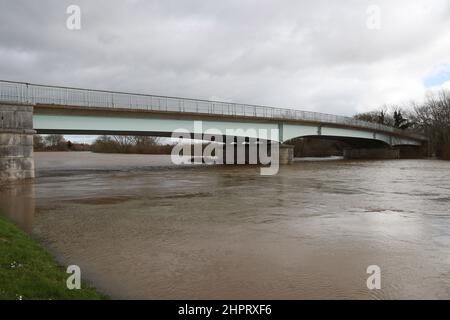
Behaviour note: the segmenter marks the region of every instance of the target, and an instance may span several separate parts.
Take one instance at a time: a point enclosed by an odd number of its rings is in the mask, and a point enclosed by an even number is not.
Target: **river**
[[[83,278],[114,298],[171,299],[309,299],[334,298],[359,299],[450,298],[450,162],[432,160],[344,161],[299,161],[281,168],[276,176],[260,176],[258,166],[173,166],[168,156],[94,154],[86,152],[35,153],[37,178],[32,182],[3,186],[2,205],[19,224],[53,253],[62,265],[80,265]],[[381,290],[368,290],[366,283],[369,265],[378,265],[381,271]]]

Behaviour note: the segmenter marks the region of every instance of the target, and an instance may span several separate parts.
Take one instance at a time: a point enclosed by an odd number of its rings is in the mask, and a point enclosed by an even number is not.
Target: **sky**
[[[450,2],[446,0],[405,0],[285,1],[251,0],[210,1],[70,0],[38,1],[0,0],[0,78],[7,80],[207,99],[266,105],[347,115],[370,110],[385,104],[402,104],[423,99],[428,91],[450,86]],[[73,12],[66,13],[70,4],[80,7],[80,28],[74,28]]]

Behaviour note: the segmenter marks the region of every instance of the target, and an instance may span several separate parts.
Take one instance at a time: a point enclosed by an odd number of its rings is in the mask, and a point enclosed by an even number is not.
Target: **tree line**
[[[438,157],[445,159],[450,160],[450,91],[444,90],[437,93],[429,93],[423,103],[412,102],[408,105],[402,107],[397,105],[385,106],[372,111],[358,114],[353,117],[356,119],[385,125],[412,132],[423,134],[428,138],[429,147],[432,153]]]
[[[124,153],[147,154],[170,154],[173,146],[168,144],[161,144],[158,138],[146,136],[109,136],[103,135],[96,139],[96,140],[91,147],[91,151],[103,153]]]
[[[34,151],[90,151],[91,146],[89,144],[79,143],[74,143],[69,140],[66,140],[63,135],[57,134],[52,134],[44,136],[35,133],[34,137]]]
[[[97,138],[92,144],[80,143],[75,143],[69,140],[66,140],[64,136],[59,134],[52,134],[44,136],[35,134],[34,137],[34,151],[89,151],[101,153],[126,153],[149,154],[170,154],[171,152],[172,146],[167,144],[161,144],[158,138],[145,136],[108,136],[104,135]]]

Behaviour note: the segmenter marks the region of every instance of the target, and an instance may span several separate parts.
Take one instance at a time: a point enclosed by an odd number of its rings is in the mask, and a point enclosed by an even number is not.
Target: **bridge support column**
[[[33,128],[33,105],[0,104],[0,182],[11,181],[30,178],[34,178],[33,139],[34,132]]]
[[[345,149],[343,153],[345,159],[398,159],[400,158],[398,149],[384,148],[365,148],[367,149],[361,148],[363,149]]]
[[[427,147],[426,145],[414,146],[410,146],[407,145],[403,146],[396,146],[393,148],[399,151],[399,158],[402,159],[416,159],[425,158],[427,155]]]
[[[248,164],[259,164],[259,158],[258,154],[259,150],[259,146],[256,139],[245,138],[244,140],[240,139],[234,138],[232,142],[228,141],[223,145],[222,158],[222,164],[233,164],[237,165]]]
[[[284,164],[292,164],[294,157],[294,146],[291,145],[281,144],[279,146],[279,163],[283,165]]]

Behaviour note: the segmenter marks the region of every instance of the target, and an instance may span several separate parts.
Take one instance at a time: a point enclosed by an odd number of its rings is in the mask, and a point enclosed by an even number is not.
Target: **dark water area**
[[[179,167],[171,165],[169,156],[96,154],[85,152],[36,153],[37,178],[32,182],[2,186],[1,201],[3,210],[50,250],[63,265],[77,264],[81,267],[83,277],[114,298],[173,299],[291,299],[352,298],[357,299],[450,298],[450,162],[434,160],[332,161],[300,161],[288,166],[282,166],[276,176],[260,176],[258,166],[191,166]],[[378,265],[381,270],[381,290],[369,290],[366,285],[368,265]]]

